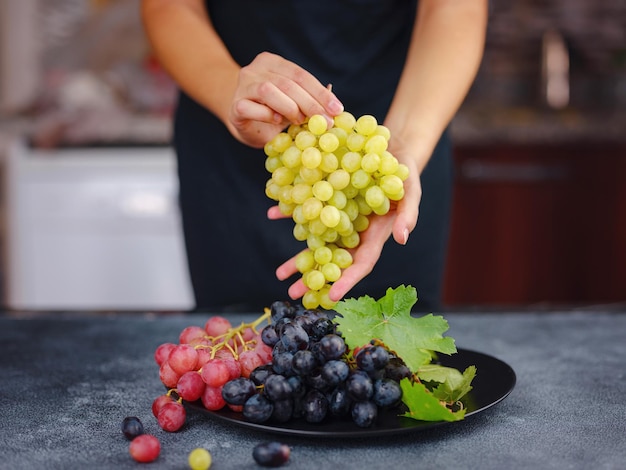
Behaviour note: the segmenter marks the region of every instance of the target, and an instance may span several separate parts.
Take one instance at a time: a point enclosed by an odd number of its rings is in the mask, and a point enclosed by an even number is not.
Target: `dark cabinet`
[[[514,144],[459,146],[456,150],[456,178],[449,254],[444,294],[445,303],[450,306],[465,304],[521,304],[547,302],[555,304],[626,302],[626,144],[573,143],[568,145]]]

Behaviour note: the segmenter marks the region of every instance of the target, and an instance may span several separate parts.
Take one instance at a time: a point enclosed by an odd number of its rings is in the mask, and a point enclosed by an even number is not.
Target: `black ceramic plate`
[[[397,410],[380,412],[375,424],[367,428],[359,428],[349,418],[343,419],[333,418],[321,423],[308,423],[301,419],[279,424],[273,423],[258,424],[247,421],[241,413],[234,412],[227,408],[216,412],[207,410],[200,404],[187,404],[192,409],[203,412],[212,418],[248,428],[280,434],[315,437],[371,437],[418,431],[455,422],[425,422],[397,416]],[[462,370],[471,365],[476,365],[477,374],[473,381],[473,389],[463,400],[466,407],[466,417],[482,412],[506,398],[516,385],[516,375],[512,368],[504,362],[494,357],[482,353],[461,349],[455,354],[450,356],[440,355],[441,364]]]

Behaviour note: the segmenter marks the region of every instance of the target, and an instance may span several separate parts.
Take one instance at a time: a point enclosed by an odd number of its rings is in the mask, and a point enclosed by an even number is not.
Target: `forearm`
[[[141,10],[145,31],[155,54],[160,63],[182,90],[215,114],[222,122],[226,123],[231,101],[236,85],[236,78],[240,68],[232,58],[211,24],[201,0],[142,0]]]
[[[412,154],[419,172],[423,170],[441,135],[462,103],[474,79],[482,57],[487,20],[487,0],[421,0],[407,60],[395,95],[385,123],[402,146],[409,146],[415,150]]]

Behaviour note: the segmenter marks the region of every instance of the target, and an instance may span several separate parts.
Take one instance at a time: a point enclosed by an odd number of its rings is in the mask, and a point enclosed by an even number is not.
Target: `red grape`
[[[249,350],[244,352],[239,355],[239,361],[241,365],[241,376],[248,378],[253,370],[257,367],[266,363],[259,355],[255,350]]]
[[[156,362],[159,366],[168,359],[170,353],[177,345],[173,343],[164,343],[159,345],[155,351],[154,357]]]
[[[148,434],[143,434],[136,437],[130,442],[129,451],[132,458],[138,462],[146,463],[156,460],[160,453],[160,442],[156,437]]]
[[[222,387],[214,387],[206,386],[201,399],[203,404],[206,409],[212,411],[216,411],[222,409],[226,404],[222,396]]]
[[[205,324],[205,331],[209,336],[216,337],[227,333],[232,326],[229,320],[221,316],[211,316]]]
[[[197,400],[201,397],[205,387],[205,384],[202,377],[197,371],[189,371],[181,376],[177,384],[176,389],[181,398],[184,400],[192,402]]]
[[[168,361],[165,361],[160,367],[159,374],[161,382],[168,388],[175,388],[180,377],[180,375],[172,369]]]
[[[175,432],[181,429],[185,422],[186,416],[186,412],[184,407],[180,402],[173,401],[162,406],[159,411],[157,416],[158,422],[162,429],[169,432]]]
[[[158,419],[158,414],[161,408],[166,404],[175,401],[171,396],[167,395],[161,395],[154,400],[152,404],[152,412],[156,419],[157,417]]]
[[[203,338],[206,336],[206,332],[203,327],[197,326],[188,326],[182,330],[179,336],[179,342],[182,344],[190,344],[194,340]]]
[[[230,370],[228,365],[223,361],[219,359],[211,359],[202,368],[202,379],[208,386],[215,387],[223,386],[230,378]]]
[[[198,358],[198,352],[193,346],[186,344],[180,344],[172,350],[168,358],[168,362],[171,368],[180,375],[188,371],[195,370]]]

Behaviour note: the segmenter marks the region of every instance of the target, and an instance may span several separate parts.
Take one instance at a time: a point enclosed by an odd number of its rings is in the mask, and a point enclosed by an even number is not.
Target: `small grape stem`
[[[246,341],[243,337],[242,332],[249,328],[256,334],[258,334],[258,327],[265,321],[269,322],[271,315],[270,310],[266,308],[263,315],[251,322],[247,323],[242,322],[239,326],[230,328],[226,333],[215,337],[208,336],[206,337],[215,344],[208,346],[199,345],[195,348],[211,348],[211,359],[215,358],[216,353],[223,348],[227,348],[231,353],[235,359],[239,358],[237,343],[238,341],[244,350],[248,350],[253,349],[256,344],[256,340],[252,340]],[[232,339],[234,347],[229,343]]]

